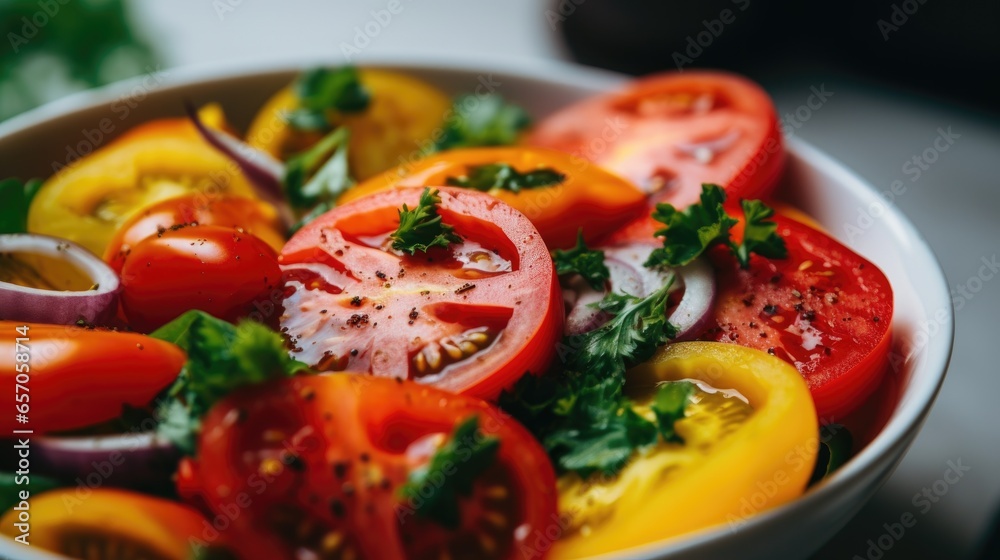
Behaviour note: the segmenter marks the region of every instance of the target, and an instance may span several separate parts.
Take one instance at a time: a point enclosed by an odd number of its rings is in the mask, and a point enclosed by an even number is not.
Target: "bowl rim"
[[[932,374],[926,383],[910,384],[900,395],[900,401],[887,422],[873,440],[831,476],[793,501],[752,515],[736,530],[724,524],[616,552],[614,557],[644,558],[692,551],[728,533],[749,531],[780,519],[802,515],[817,504],[846,489],[851,480],[876,467],[880,459],[902,446],[889,472],[897,465],[922,425],[943,383],[954,345],[954,312],[944,271],[929,244],[897,206],[887,203],[885,214],[880,218],[905,237],[918,253],[925,253],[935,267],[925,271],[928,288],[917,292],[935,294],[946,304],[939,307],[946,315],[942,336],[933,336],[921,350],[914,368],[928,369]],[[451,71],[472,74],[495,73],[597,91],[606,91],[630,79],[627,75],[558,60],[500,56],[483,56],[452,52],[409,51],[366,55],[351,63],[359,66],[391,68],[415,72]],[[307,58],[269,58],[261,61],[215,62],[168,69],[155,94],[168,95],[172,91],[208,83],[298,72],[311,66],[345,64],[343,57],[318,56]],[[75,93],[0,122],[0,139],[40,126],[72,113],[88,111],[107,105],[141,82],[145,74],[104,86]],[[866,203],[881,199],[876,189],[840,162],[803,140],[795,137],[785,139],[789,155],[828,175]],[[10,543],[9,539],[0,539],[0,552]],[[49,553],[44,553],[36,558],[59,558]]]

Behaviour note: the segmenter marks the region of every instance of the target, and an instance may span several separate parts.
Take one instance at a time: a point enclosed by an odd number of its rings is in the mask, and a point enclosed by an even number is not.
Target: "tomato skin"
[[[287,287],[280,327],[295,343],[294,356],[320,370],[365,371],[378,376],[414,379],[451,391],[492,400],[526,372],[544,372],[553,358],[562,329],[562,299],[552,260],[536,229],[525,216],[487,194],[464,189],[444,187],[440,189],[439,214],[465,241],[413,257],[384,250],[381,242],[364,242],[385,237],[398,226],[398,211],[404,204],[415,209],[423,188],[405,188],[380,192],[333,209],[304,227],[286,245],[279,257]],[[448,363],[446,345],[454,347],[457,336],[464,342],[478,339],[478,347]],[[506,271],[482,273],[470,256],[463,265],[458,255],[474,255],[510,268]],[[445,369],[420,370],[418,354],[437,357]],[[485,339],[469,330],[486,328]]]
[[[566,176],[565,181],[556,186],[522,190],[516,193],[501,189],[490,190],[489,194],[503,201],[526,215],[536,227],[550,249],[575,246],[578,231],[582,229],[586,241],[590,244],[646,209],[645,195],[629,182],[594,165],[578,160],[562,152],[534,147],[493,147],[452,150],[426,158],[408,168],[393,169],[372,178],[346,192],[338,202],[342,204],[392,187],[434,187],[446,185],[448,178],[467,175],[469,167],[499,163],[507,163],[522,173],[542,168],[552,169]]]
[[[242,230],[263,240],[276,251],[280,251],[285,241],[275,209],[263,202],[247,198],[226,196],[214,198],[198,193],[164,200],[149,207],[127,220],[115,233],[108,245],[103,258],[116,272],[120,272],[129,252],[143,240],[176,226],[199,225],[216,225]]]
[[[784,164],[785,154],[776,112],[767,94],[756,84],[740,76],[714,71],[687,71],[658,74],[632,81],[621,90],[597,96],[567,107],[543,120],[527,140],[528,144],[566,151],[575,157],[592,161],[628,179],[650,193],[653,202],[668,202],[681,209],[697,201],[702,183],[715,183],[725,187],[732,200],[765,198],[773,191]],[[707,162],[695,155],[705,151]]]
[[[798,221],[777,215],[775,221],[788,249],[788,259],[767,259],[754,254],[748,270],[741,270],[733,257],[723,248],[714,249],[709,256],[717,270],[718,287],[713,325],[701,338],[734,343],[770,352],[795,365],[806,379],[816,403],[817,412],[825,423],[835,422],[862,404],[878,386],[888,364],[893,308],[893,294],[888,279],[876,266],[830,237]],[[742,222],[733,228],[735,238],[742,239]]]
[[[186,359],[184,352],[172,344],[139,334],[89,329],[77,327],[0,321],[0,329],[6,334],[0,342],[0,375],[10,390],[0,395],[0,405],[11,412],[0,420],[0,428],[8,434],[17,429],[32,429],[36,434],[70,430],[89,426],[116,418],[121,414],[123,405],[145,407],[166,387],[175,380]],[[26,403],[30,407],[28,424],[15,423],[15,408]],[[29,327],[19,349],[14,338],[23,336],[14,328]],[[24,353],[29,355],[28,362],[17,362],[15,356]],[[18,382],[18,376],[29,375],[28,383]],[[15,391],[15,385],[24,385],[29,391]],[[31,398],[26,401],[16,399],[25,393]]]
[[[449,97],[433,86],[409,75],[378,69],[360,69],[360,82],[370,93],[370,105],[358,113],[330,114],[331,125],[346,125],[351,132],[348,151],[349,166],[355,179],[364,180],[396,165],[422,154],[428,145],[432,145],[451,104]],[[247,133],[247,143],[282,160],[309,148],[322,137],[320,133],[294,130],[281,115],[297,108],[300,102],[290,85],[276,93],[256,115]]]
[[[60,171],[46,181],[33,200],[28,212],[28,228],[30,232],[50,235],[77,242],[98,255],[103,255],[108,243],[122,224],[147,207],[160,201],[194,192],[200,192],[217,196],[229,194],[254,198],[252,186],[227,157],[221,154],[201,138],[188,118],[155,120],[135,127],[116,140]]]
[[[546,455],[526,430],[489,403],[410,382],[340,373],[296,377],[245,388],[217,403],[206,416],[195,459],[185,459],[178,472],[178,491],[185,499],[202,504],[215,514],[227,511],[244,494],[247,503],[229,531],[245,557],[290,558],[290,551],[317,547],[324,536],[337,533],[340,550],[351,548],[365,558],[439,557],[443,548],[469,542],[456,536],[490,531],[498,550],[482,558],[520,558],[519,546],[540,533],[556,518],[555,475]],[[495,508],[508,516],[502,529],[487,529],[480,508],[494,507],[483,501],[481,490],[495,479],[485,472],[470,497],[461,499],[462,525],[454,532],[415,516],[398,491],[412,470],[425,462],[415,450],[430,436],[450,433],[456,425],[473,415],[478,416],[481,433],[499,437],[501,442],[492,472],[504,473],[506,496]]]
[[[122,269],[122,308],[130,326],[139,331],[150,332],[174,319],[188,310],[198,309],[224,320],[234,322],[247,316],[274,325],[278,315],[273,302],[280,299],[281,275],[275,251],[257,237],[222,226],[188,226],[142,240],[129,254]]]
[[[208,523],[196,510],[179,503],[138,493],[99,488],[92,490],[84,497],[75,488],[52,490],[31,498],[31,545],[49,551],[76,557],[88,557],[93,550],[131,550],[138,557],[171,560],[188,560],[191,556],[192,542],[206,541],[205,534]],[[4,515],[0,524],[5,535],[15,537],[21,534],[14,525],[18,520],[19,511],[11,510]]]
[[[652,393],[662,381],[698,380],[718,389],[734,389],[747,399],[753,411],[735,431],[707,451],[680,449],[677,455],[689,455],[676,463],[670,473],[648,472],[639,478],[639,484],[627,489],[615,502],[615,510],[587,535],[575,533],[555,543],[552,558],[578,558],[614,553],[722,523],[741,524],[749,516],[793,500],[802,494],[812,473],[819,441],[817,416],[806,385],[793,367],[760,351],[733,345],[711,342],[683,342],[669,345],[659,350],[650,360],[627,372],[626,393],[632,396]],[[640,458],[628,468],[642,469],[645,458]]]

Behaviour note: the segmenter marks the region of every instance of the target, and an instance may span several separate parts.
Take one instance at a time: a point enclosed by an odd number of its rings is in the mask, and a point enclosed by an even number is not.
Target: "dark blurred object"
[[[148,43],[131,30],[125,4],[120,0],[0,0],[0,31],[6,44],[0,52],[0,120],[4,119],[43,103],[70,93],[135,75],[151,72],[156,58]]]
[[[551,0],[549,20],[557,22],[573,56],[582,63],[638,74],[667,69],[707,67],[727,68],[761,79],[780,71],[814,71],[825,68],[857,72],[947,96],[994,110],[1000,110],[997,92],[1000,81],[1000,2],[923,0],[844,0],[834,3],[752,0],[705,0],[697,3],[672,0]]]

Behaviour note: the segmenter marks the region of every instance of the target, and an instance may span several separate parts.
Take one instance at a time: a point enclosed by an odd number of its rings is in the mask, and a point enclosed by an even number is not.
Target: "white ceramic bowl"
[[[834,235],[879,266],[890,279],[895,295],[894,331],[905,352],[900,400],[887,425],[865,449],[828,479],[794,502],[752,517],[736,530],[723,526],[613,555],[624,558],[803,558],[818,549],[856,513],[891,474],[917,434],[943,380],[952,349],[953,323],[949,292],[944,275],[927,244],[904,216],[887,204],[871,186],[838,163],[798,139],[788,141],[790,155],[784,179],[786,197],[818,219]],[[261,68],[257,67],[174,70],[71,96],[0,124],[0,176],[48,177],[55,163],[63,164],[74,153],[83,153],[134,126],[151,118],[182,115],[184,99],[199,103],[220,101],[234,124],[244,127],[263,101],[305,67],[316,64],[339,64],[337,60],[316,60]],[[612,88],[626,79],[614,74],[561,63],[426,59],[396,58],[363,63],[412,73],[454,94],[492,87],[539,118],[575,100]],[[0,556],[27,560],[57,557],[0,539]],[[856,239],[846,239],[845,224],[858,225],[860,212],[877,215]]]

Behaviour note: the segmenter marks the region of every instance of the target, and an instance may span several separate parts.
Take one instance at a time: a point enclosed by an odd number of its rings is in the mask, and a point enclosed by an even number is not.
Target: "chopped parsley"
[[[483,435],[478,426],[478,416],[472,416],[456,426],[451,436],[434,454],[426,465],[411,472],[405,485],[400,488],[401,495],[408,500],[406,505],[419,517],[430,519],[449,529],[456,529],[460,524],[459,496],[470,496],[475,480],[493,464],[500,445],[499,437]]]
[[[689,382],[669,382],[660,385],[653,400],[651,408],[655,416],[660,435],[666,442],[682,443],[683,439],[677,434],[674,428],[674,423],[684,417],[687,405],[695,391],[694,383]]]
[[[303,73],[292,86],[299,102],[299,107],[289,113],[286,118],[290,126],[298,130],[323,132],[332,129],[328,116],[329,111],[348,113],[363,111],[368,107],[370,100],[370,93],[361,83],[357,69],[351,66],[330,69],[318,68]]]
[[[418,252],[426,252],[433,247],[447,248],[451,243],[462,243],[462,238],[455,233],[452,226],[443,223],[437,209],[441,201],[439,191],[425,188],[421,194],[418,205],[411,210],[405,203],[399,211],[399,219],[400,223],[396,231],[390,235],[393,249],[414,255]]]
[[[585,245],[582,230],[578,231],[577,245],[573,248],[568,250],[554,250],[552,255],[557,275],[578,274],[595,290],[602,290],[610,277],[610,272],[604,261],[604,252],[599,250],[591,250]]]
[[[738,245],[732,240],[730,229],[739,222],[726,212],[723,205],[726,199],[725,191],[717,185],[703,184],[700,202],[680,211],[668,203],[658,203],[651,217],[667,226],[655,233],[664,237],[663,247],[655,248],[646,263],[646,267],[663,266],[682,266],[689,263],[713,246],[719,244],[728,246],[743,268],[748,268],[751,252],[769,258],[785,258],[787,254],[785,243],[777,233],[775,223],[768,220],[775,212],[760,201],[741,201],[746,222],[743,241]]]
[[[584,477],[596,473],[615,475],[626,465],[636,450],[655,443],[661,433],[674,442],[673,421],[677,419],[676,408],[666,396],[654,422],[634,411],[634,405],[623,393],[626,369],[647,359],[677,331],[668,321],[665,314],[671,283],[644,298],[610,292],[599,305],[601,309],[616,315],[601,328],[564,340],[568,369],[559,375],[523,376],[512,390],[501,395],[500,405],[531,430],[547,451],[560,472],[574,472]]]
[[[530,117],[520,106],[506,103],[502,97],[496,94],[478,95],[467,94],[457,97],[453,103],[451,114],[445,119],[444,131],[435,146],[438,151],[462,147],[511,145],[515,143],[521,131],[530,125]]]
[[[160,423],[158,431],[186,453],[193,455],[202,417],[214,403],[239,387],[297,374],[308,370],[308,366],[289,357],[283,338],[280,334],[256,322],[245,320],[238,325],[233,325],[200,311],[189,311],[152,333],[152,337],[174,343],[187,353],[187,360],[176,381],[166,392],[166,399],[162,401],[157,412]]]
[[[473,189],[483,192],[499,189],[517,193],[524,189],[531,189],[559,185],[566,179],[565,175],[551,168],[541,168],[523,173],[519,172],[507,163],[496,163],[470,167],[466,176],[446,178],[446,185]]]
[[[43,184],[41,180],[33,179],[23,183],[17,179],[10,178],[0,181],[0,198],[4,203],[0,208],[0,234],[17,233],[25,233],[27,229],[27,221],[28,209],[32,200]]]

